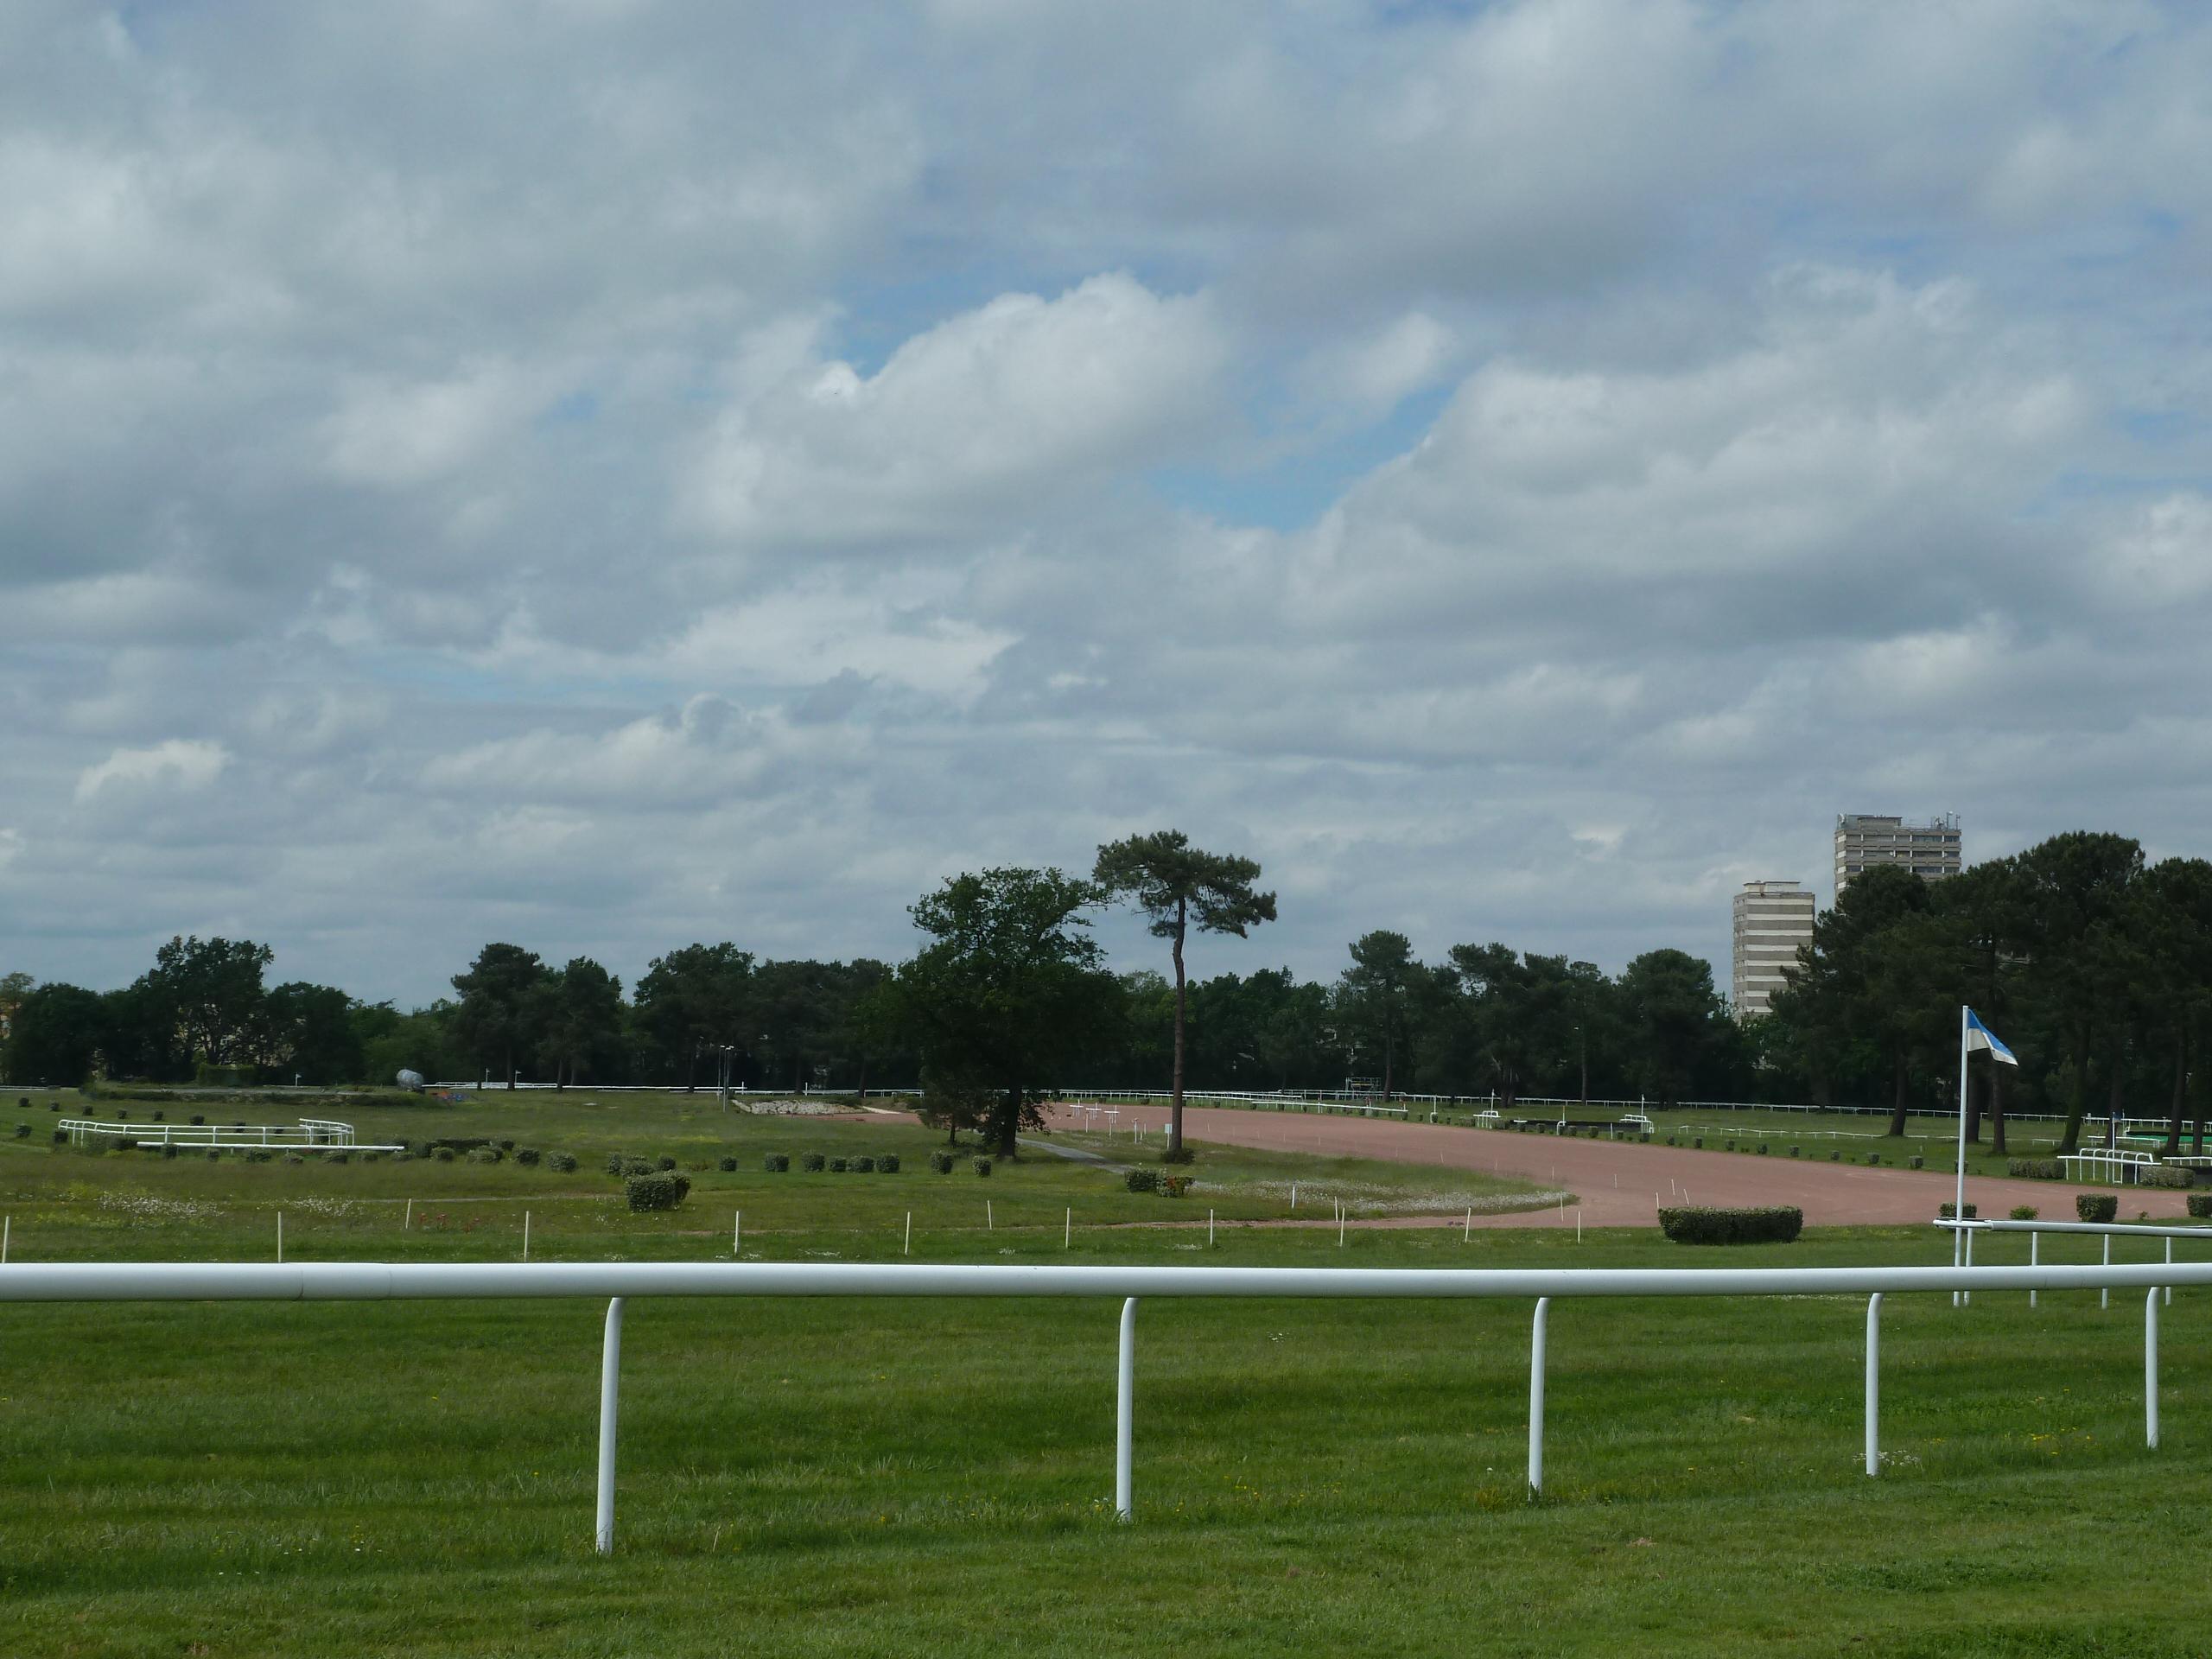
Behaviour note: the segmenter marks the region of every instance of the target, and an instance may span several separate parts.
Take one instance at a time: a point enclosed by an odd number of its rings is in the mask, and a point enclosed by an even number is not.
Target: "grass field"
[[[2190,1549],[2212,1495],[2212,1294],[2181,1292],[2164,1320],[2164,1447],[2142,1449],[2140,1297],[2010,1297],[1891,1299],[1885,1312],[1885,1477],[1859,1473],[1860,1299],[1560,1303],[1551,1312],[1547,1499],[1524,1499],[1527,1304],[1148,1302],[1140,1313],[1135,1525],[1110,1516],[1115,1306],[1042,1301],[631,1302],[626,1323],[618,1554],[591,1554],[600,1303],[0,1306],[0,1653],[94,1655],[1660,1654],[2197,1656],[2208,1646]],[[1931,1262],[1948,1254],[1924,1229],[1808,1234],[1798,1244],[1694,1256],[1651,1234],[1435,1230],[1224,1232],[1116,1224],[1205,1210],[1122,1192],[1110,1171],[1038,1157],[981,1178],[929,1173],[923,1132],[895,1126],[734,1122],[704,1105],[576,1101],[448,1109],[404,1137],[513,1131],[522,1143],[641,1151],[916,1149],[898,1176],[702,1173],[685,1211],[630,1217],[605,1174],[413,1162],[331,1168],[79,1155],[0,1141],[0,1186],[23,1255],[40,1259],[264,1259],[275,1207],[286,1208],[288,1257],[499,1260],[519,1252],[510,1199],[530,1198],[535,1256],[728,1258],[728,1211],[745,1199],[748,1258],[895,1259],[894,1220],[914,1210],[918,1258],[1448,1266]],[[1289,1166],[1238,1151],[1196,1166],[1221,1201],[1267,1215]],[[1458,1171],[1302,1164],[1298,1178],[1417,1203]],[[415,1230],[395,1228],[385,1182],[420,1186]],[[2045,1259],[2094,1260],[2094,1242],[2051,1240]]]

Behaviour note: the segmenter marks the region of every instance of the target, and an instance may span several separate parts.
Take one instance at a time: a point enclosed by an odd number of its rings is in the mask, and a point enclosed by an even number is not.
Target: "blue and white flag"
[[[1990,1052],[1993,1058],[2005,1065],[2018,1065],[2017,1058],[2010,1049],[1990,1032],[1971,1008],[1967,1008],[1964,1046],[1968,1051],[1985,1049]]]

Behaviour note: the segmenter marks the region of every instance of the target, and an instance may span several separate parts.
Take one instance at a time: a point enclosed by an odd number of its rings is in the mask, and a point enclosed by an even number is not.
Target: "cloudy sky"
[[[600,957],[627,980],[669,945],[728,937],[766,955],[906,954],[906,904],[947,874],[995,861],[1087,866],[1100,840],[1166,824],[1263,861],[1283,918],[1249,943],[1208,943],[1198,966],[1333,973],[1355,934],[1394,926],[1428,953],[1478,938],[1622,963],[1668,943],[1726,960],[1729,893],[1750,877],[1826,877],[1837,811],[1960,812],[1971,859],[2086,824],[2137,833],[2154,853],[2212,851],[2212,11],[2112,0],[1502,0],[1495,4],[1005,0],[747,7],[629,0],[14,1],[0,10],[0,968],[111,985],[177,931],[268,939],[281,974],[424,1001],[488,938]],[[1148,942],[1109,925],[1118,959],[1151,965]]]

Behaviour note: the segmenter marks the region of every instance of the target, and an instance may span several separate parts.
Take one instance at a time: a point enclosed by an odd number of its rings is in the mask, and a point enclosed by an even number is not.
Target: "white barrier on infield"
[[[1429,1299],[1535,1298],[1531,1356],[1529,1484],[1532,1497],[1542,1494],[1545,1324],[1549,1300],[1562,1297],[1866,1294],[1866,1474],[1878,1473],[1878,1311],[1885,1293],[2141,1288],[2145,1290],[2145,1444],[2158,1446],[2157,1325],[2159,1290],[2173,1286],[2212,1286],[2212,1263],[2178,1265],[1881,1268],[1452,1269],[611,1262],[531,1264],[15,1263],[0,1268],[0,1302],[364,1300],[609,1297],[603,1338],[595,1546],[602,1554],[612,1551],[622,1306],[626,1297],[1065,1297],[1122,1299],[1116,1395],[1116,1515],[1131,1519],[1135,1306],[1141,1298]]]

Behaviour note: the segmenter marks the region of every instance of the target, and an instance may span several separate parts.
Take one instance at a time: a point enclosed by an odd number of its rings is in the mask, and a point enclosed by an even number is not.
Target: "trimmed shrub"
[[[1801,1146],[1792,1145],[1789,1149],[1789,1155],[1794,1159],[1801,1156]]]
[[[50,1101],[48,1109],[50,1112],[56,1113],[60,1112],[60,1103],[57,1101]]]
[[[1128,1191],[1133,1193],[1156,1192],[1159,1189],[1161,1178],[1160,1172],[1154,1168],[1140,1166],[1129,1168],[1125,1176],[1125,1185]]]
[[[1803,1226],[1802,1211],[1792,1205],[1759,1208],[1732,1209],[1675,1207],[1660,1209],[1659,1215],[1662,1232],[1673,1242],[1693,1244],[1717,1244],[1795,1242]]]
[[[448,1163],[455,1160],[457,1155],[453,1147],[442,1146],[435,1148],[434,1154],[435,1160]]]
[[[502,1161],[503,1155],[495,1146],[488,1146],[471,1150],[466,1156],[467,1161],[479,1165],[493,1165]]]
[[[15,1138],[22,1139],[29,1137],[31,1132],[31,1126],[27,1122],[19,1122],[15,1127]]]
[[[2009,1212],[2009,1218],[2015,1221],[2032,1221],[2038,1217],[2039,1211],[2036,1206],[2024,1205],[2013,1206]]]
[[[737,1159],[733,1155],[724,1155],[718,1161],[717,1167],[722,1173],[734,1173],[737,1167]]]
[[[52,1141],[54,1144],[58,1145],[66,1144],[69,1138],[67,1131],[58,1128],[52,1131]]]
[[[1172,1175],[1161,1177],[1159,1191],[1166,1196],[1179,1198],[1184,1196],[1192,1185],[1194,1178],[1188,1176]]]
[[[2007,1173],[2013,1178],[2056,1180],[2063,1178],[2063,1167],[2056,1158],[2014,1158],[2008,1160]]]
[[[556,1151],[548,1154],[545,1160],[546,1166],[556,1173],[574,1173],[578,1167],[578,1160],[575,1155],[568,1153]]]
[[[1162,1150],[1160,1159],[1160,1163],[1174,1165],[1190,1164],[1194,1161],[1195,1154],[1193,1149],[1187,1144]]]
[[[1946,1201],[1939,1205],[1938,1218],[1945,1220],[1956,1218],[1954,1202]],[[1978,1219],[1978,1205],[1970,1202],[1965,1207],[1965,1219]]]
[[[977,1157],[972,1160],[972,1166],[976,1174],[980,1178],[988,1178],[993,1173],[993,1160],[987,1157]]]
[[[204,1116],[195,1114],[191,1116],[190,1121],[191,1124],[196,1126],[204,1125],[205,1120]]]
[[[830,1173],[846,1173],[849,1166],[849,1161],[847,1158],[840,1156],[829,1159],[827,1166]]]
[[[1767,1143],[1762,1141],[1757,1145],[1756,1151],[1758,1155],[1768,1155],[1770,1148]]]
[[[1830,1161],[1839,1161],[1840,1158],[1840,1149],[1830,1149]]]
[[[173,1143],[164,1142],[161,1148],[161,1155],[165,1160],[175,1160],[178,1154],[178,1147]],[[339,1161],[343,1161],[342,1154]]]
[[[1732,1138],[1726,1141],[1724,1149],[1732,1152],[1737,1150],[1737,1142]]]
[[[788,1173],[790,1166],[790,1156],[786,1154],[777,1153],[766,1154],[764,1160],[765,1169],[769,1173]]]
[[[2075,1202],[2078,1219],[2088,1223],[2111,1223],[2117,1217],[2118,1195],[2082,1193],[2076,1196]]]
[[[536,1166],[540,1164],[542,1156],[538,1149],[531,1147],[521,1147],[515,1150],[514,1158],[518,1164],[526,1166]]]
[[[397,1162],[411,1161],[414,1158],[415,1154],[403,1146],[392,1154],[393,1161]]]
[[[378,1162],[382,1160],[383,1153],[372,1150],[365,1152],[361,1155],[361,1160],[365,1164]]]
[[[344,1165],[349,1162],[349,1154],[343,1151],[335,1151],[325,1154],[323,1160],[326,1164],[337,1165]]]
[[[1878,1166],[1881,1161],[1881,1154],[1878,1152],[1867,1154],[1867,1162],[1870,1166]]]
[[[1679,1144],[1676,1137],[1669,1135],[1665,1143],[1669,1147],[1675,1147]]]
[[[2199,1192],[2192,1192],[2186,1198],[2187,1213],[2190,1217],[2199,1219],[2212,1219],[2212,1191]]]
[[[118,1109],[116,1114],[118,1122],[129,1120],[130,1114],[127,1109]]]
[[[955,1166],[956,1160],[950,1152],[938,1151],[930,1154],[929,1162],[931,1170],[940,1174],[950,1174]]]
[[[663,1171],[630,1176],[625,1181],[625,1193],[629,1209],[634,1212],[669,1211],[678,1207],[687,1197],[691,1185],[686,1175]]]
[[[1703,1149],[1704,1141],[1702,1137],[1693,1138],[1692,1146],[1694,1149]]]
[[[827,1162],[824,1154],[817,1152],[810,1152],[802,1155],[801,1167],[804,1172],[817,1173],[823,1172]]]
[[[253,1147],[247,1150],[245,1154],[245,1161],[251,1163],[267,1163],[274,1160],[275,1154],[267,1148]]]
[[[219,1149],[211,1147],[207,1152],[206,1156],[208,1161],[219,1161],[221,1154]]]
[[[877,1169],[881,1173],[899,1173],[900,1169],[900,1160],[898,1154],[880,1154],[877,1160]]]
[[[2192,1172],[2185,1167],[2152,1166],[2138,1168],[2136,1183],[2141,1186],[2173,1190],[2186,1188],[2193,1185]]]
[[[165,1113],[162,1110],[156,1109],[150,1114],[151,1121],[157,1122],[165,1122]]]
[[[512,1153],[516,1149],[517,1144],[516,1141],[511,1138],[498,1140],[495,1144],[502,1153]]]
[[[1924,1158],[1921,1155],[1913,1155],[1909,1160],[1909,1166],[1915,1170],[1922,1169],[1924,1166]]]
[[[655,1161],[658,1170],[664,1173],[675,1171],[677,1167],[677,1160],[672,1156],[662,1155]]]
[[[872,1155],[861,1155],[850,1160],[849,1168],[854,1173],[875,1173],[876,1160]]]

